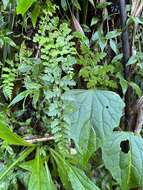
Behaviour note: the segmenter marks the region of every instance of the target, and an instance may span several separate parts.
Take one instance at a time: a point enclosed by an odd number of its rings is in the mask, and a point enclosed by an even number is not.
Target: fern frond
[[[43,70],[43,73],[41,77],[41,81],[44,88],[44,94],[46,95],[46,99],[45,106],[46,108],[44,112],[47,116],[48,123],[51,127],[51,132],[54,136],[55,142],[59,150],[64,154],[68,151],[69,147],[69,125],[64,106],[63,97],[64,92],[72,88],[75,83],[73,79],[74,74],[73,70],[73,66],[76,62],[75,56],[76,50],[74,47],[73,37],[71,34],[71,30],[66,22],[61,24],[60,25],[59,18],[51,14],[49,15],[47,11],[44,10],[44,17],[41,18],[38,34],[36,34],[34,38],[34,42],[38,43],[40,48],[40,57]]]
[[[15,69],[12,61],[7,61],[8,65],[7,63],[7,67],[2,68],[2,87],[4,95],[6,98],[11,100],[12,99],[12,95],[14,86],[14,82],[16,77],[16,69]]]
[[[79,55],[78,64],[82,65],[82,68],[80,69],[79,76],[83,78],[86,83],[87,81],[87,88],[104,88],[104,89],[108,88],[112,88],[112,89],[116,88],[116,83],[113,79],[109,78],[114,74],[114,69],[113,65],[109,65],[104,63],[104,58],[106,57],[106,53],[104,52],[97,52],[95,53],[90,50],[91,49],[87,47],[85,48],[84,46],[84,49],[82,47],[81,49],[84,50],[80,56]]]

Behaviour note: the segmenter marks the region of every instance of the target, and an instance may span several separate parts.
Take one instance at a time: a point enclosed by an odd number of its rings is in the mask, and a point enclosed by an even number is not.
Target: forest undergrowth
[[[1,0],[0,5],[0,126],[0,190],[139,190],[143,189],[143,141],[142,137],[143,115],[143,40],[142,31],[143,21],[143,0],[118,0],[34,0]]]

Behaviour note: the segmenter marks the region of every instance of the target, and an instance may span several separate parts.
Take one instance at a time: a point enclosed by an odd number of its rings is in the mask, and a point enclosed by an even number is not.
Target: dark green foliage
[[[124,125],[124,109],[125,105],[124,101],[128,85],[133,88],[133,99],[142,94],[142,38],[139,29],[142,25],[142,16],[139,18],[131,15],[132,4],[128,3],[128,12],[129,18],[127,22],[129,29],[129,36],[133,45],[134,50],[127,64],[131,75],[130,82],[124,78],[124,68],[122,64],[123,60],[120,19],[119,11],[114,10],[115,2],[108,2],[92,0],[61,0],[57,1],[43,0],[38,1],[34,0],[1,0],[0,6],[0,97],[0,190],[104,190],[128,190],[135,187],[143,187],[143,177],[142,173],[143,163],[143,151],[142,147],[143,139],[130,128],[128,132],[124,132]]]

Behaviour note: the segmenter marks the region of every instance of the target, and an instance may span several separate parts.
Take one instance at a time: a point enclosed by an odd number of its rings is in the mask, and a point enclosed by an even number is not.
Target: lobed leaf
[[[114,132],[114,134],[107,139],[102,148],[103,159],[104,161],[105,166],[111,173],[113,177],[120,185],[122,190],[128,190],[135,187],[143,187],[143,139],[139,136],[135,135],[134,133],[128,132]]]
[[[113,129],[119,126],[120,119],[122,115],[122,112],[124,107],[124,103],[120,97],[115,93],[110,91],[94,90],[74,90],[67,92],[65,95],[65,99],[69,100],[75,107],[75,111],[72,112],[70,117],[71,119],[71,125],[70,134],[71,138],[75,141],[76,145],[79,145],[79,142],[82,130],[87,122],[91,123],[90,124],[90,127],[93,127],[96,133],[98,147],[102,144],[105,139],[113,133]]]

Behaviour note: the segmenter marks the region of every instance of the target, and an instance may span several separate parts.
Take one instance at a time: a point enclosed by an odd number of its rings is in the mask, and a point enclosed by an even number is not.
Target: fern
[[[69,144],[69,126],[70,124],[68,119],[66,107],[64,103],[64,92],[68,90],[73,87],[75,83],[73,79],[74,72],[73,71],[73,66],[76,62],[75,55],[76,53],[75,44],[73,41],[73,37],[71,34],[71,29],[69,28],[67,23],[60,23],[59,18],[53,15],[56,10],[56,7],[52,5],[52,10],[49,4],[48,9],[43,11],[43,15],[40,20],[38,33],[35,36],[33,40],[38,46],[36,57],[32,59],[32,54],[26,53],[24,45],[21,49],[19,71],[25,76],[24,83],[25,88],[29,91],[34,101],[35,106],[38,101],[38,104],[39,115],[42,114],[41,118],[43,127],[46,126],[49,133],[49,127],[50,125],[50,130],[54,137],[56,145],[60,151],[64,154],[68,152]]]
[[[78,60],[78,64],[82,65],[82,67],[79,73],[79,76],[83,78],[86,83],[87,81],[87,88],[97,88],[99,87],[105,89],[112,88],[112,89],[116,88],[116,82],[112,79],[115,74],[114,66],[113,65],[109,65],[104,63],[104,58],[106,57],[106,53],[102,52],[97,52],[95,53],[90,50],[90,48],[84,45],[82,45],[81,50],[82,52]]]
[[[7,61],[7,67],[3,67],[2,70],[2,87],[4,95],[6,98],[11,100],[13,92],[14,87],[14,83],[16,76],[16,69],[14,67],[14,63],[11,61]]]
[[[46,113],[49,119],[49,123],[51,127],[51,131],[55,138],[55,142],[56,142],[60,151],[64,153],[67,151],[69,143],[68,132],[69,123],[68,118],[65,112],[65,107],[63,101],[63,96],[64,92],[71,88],[75,84],[73,80],[73,65],[76,62],[74,56],[76,52],[74,45],[72,41],[71,29],[69,29],[68,24],[64,23],[60,24],[58,17],[53,17],[53,15],[49,15],[48,13],[44,11],[45,16],[41,19],[40,28],[38,33],[33,40],[38,43],[41,48],[41,59],[44,67],[43,71],[42,82],[45,87],[44,89],[44,93],[46,96],[46,102],[48,109]]]

